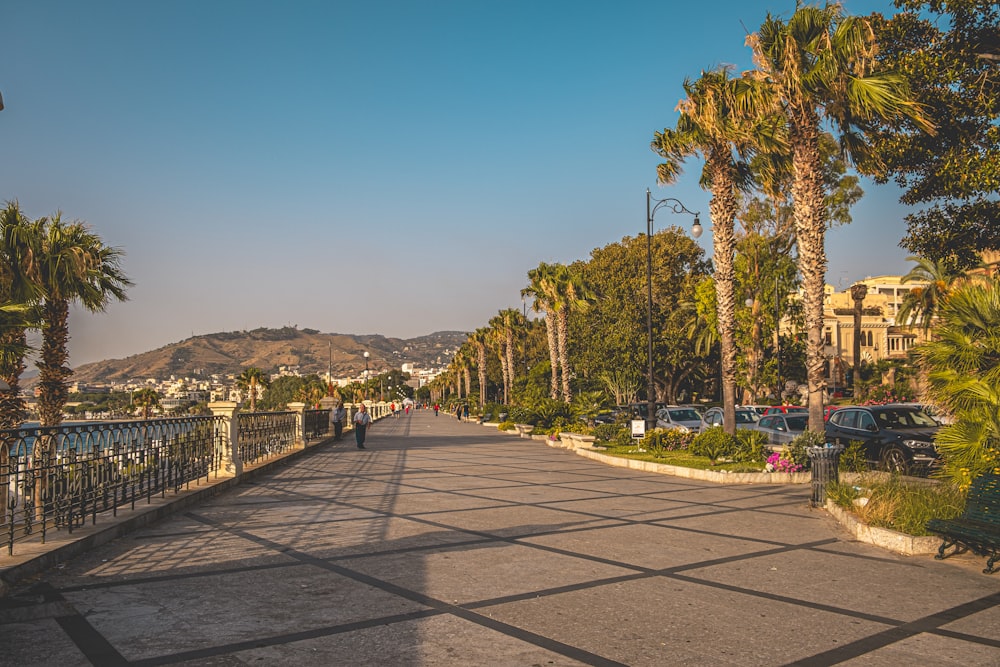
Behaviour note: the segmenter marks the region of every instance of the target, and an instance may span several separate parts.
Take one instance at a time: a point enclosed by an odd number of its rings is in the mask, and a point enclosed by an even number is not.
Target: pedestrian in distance
[[[346,410],[344,407],[342,402],[339,402],[333,411],[332,418],[334,429],[335,440],[341,440],[344,426],[344,422],[346,418]]]
[[[437,417],[439,413],[440,407],[440,405],[436,403],[433,408],[435,417]]]
[[[371,416],[367,413],[365,404],[361,404],[358,412],[354,415],[353,422],[354,426],[356,443],[358,449],[365,449],[364,443],[365,441],[367,428],[372,424]]]
[[[464,404],[462,409],[464,421],[468,421],[469,419],[469,408],[468,404]]]

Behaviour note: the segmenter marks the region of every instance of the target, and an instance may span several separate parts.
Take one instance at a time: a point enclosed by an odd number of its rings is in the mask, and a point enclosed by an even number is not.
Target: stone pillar
[[[339,402],[335,397],[327,396],[321,399],[319,403],[321,409],[328,410],[329,414],[328,437],[332,437],[334,433],[333,420],[333,412],[336,408]]]
[[[305,425],[305,412],[306,404],[302,402],[293,402],[287,404],[287,408],[291,411],[297,413],[296,426],[296,441],[306,448]]]
[[[216,417],[222,417],[224,421],[221,427],[223,444],[221,465],[223,470],[238,477],[242,475],[243,467],[239,453],[238,440],[238,421],[237,416],[239,409],[238,403],[230,401],[209,402],[208,407]]]

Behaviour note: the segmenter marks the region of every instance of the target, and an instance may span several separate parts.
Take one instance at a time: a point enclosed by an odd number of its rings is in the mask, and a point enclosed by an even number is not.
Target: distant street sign
[[[631,427],[632,437],[635,439],[640,439],[645,436],[646,422],[642,419],[635,419],[631,421]]]

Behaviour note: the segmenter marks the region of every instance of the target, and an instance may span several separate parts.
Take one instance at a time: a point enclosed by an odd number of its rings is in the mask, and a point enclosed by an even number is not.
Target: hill
[[[286,327],[279,329],[262,328],[250,331],[219,333],[197,336],[147,352],[120,359],[108,360],[86,364],[74,369],[72,380],[85,383],[123,382],[130,379],[182,377],[206,377],[216,374],[240,374],[246,367],[255,366],[267,372],[276,372],[281,367],[296,367],[301,374],[324,374],[330,366],[334,377],[356,376],[365,368],[364,351],[369,352],[368,366],[373,371],[397,369],[404,363],[411,362],[424,369],[447,364],[468,335],[463,332],[439,332],[412,339],[387,338],[379,335],[358,335],[323,333],[314,330]]]

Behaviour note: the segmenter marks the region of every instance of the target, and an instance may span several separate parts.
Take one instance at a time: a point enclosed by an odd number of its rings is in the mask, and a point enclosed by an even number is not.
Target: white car
[[[692,408],[676,406],[665,406],[656,411],[656,415],[657,419],[656,424],[656,428],[680,430],[684,432],[688,432],[699,433],[701,429],[701,417],[697,411]]]

